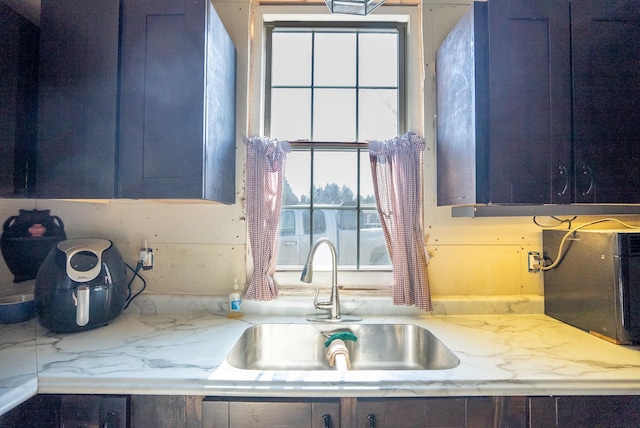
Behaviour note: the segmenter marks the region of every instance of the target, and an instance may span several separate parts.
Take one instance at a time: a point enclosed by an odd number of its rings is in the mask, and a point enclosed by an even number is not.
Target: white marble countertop
[[[257,396],[318,396],[329,397],[352,396],[434,396],[588,394],[640,394],[640,348],[614,345],[541,314],[517,315],[392,316],[364,316],[364,323],[408,323],[423,326],[433,333],[459,357],[460,365],[454,369],[422,371],[252,371],[233,368],[226,361],[226,356],[245,329],[258,323],[306,323],[305,316],[246,315],[242,320],[230,320],[222,316],[207,314],[156,315],[127,313],[115,320],[111,325],[92,331],[67,335],[44,334],[38,337],[38,393],[170,394]]]
[[[304,313],[314,312],[305,306],[284,315],[274,315],[272,310],[261,310],[274,305],[247,303],[250,313],[240,320],[231,320],[219,314],[221,302],[195,303],[179,306],[171,299],[163,303],[142,299],[108,326],[80,333],[55,335],[36,325],[37,371],[20,376],[20,386],[0,391],[0,413],[18,404],[36,392],[41,393],[147,394],[232,396],[297,397],[396,396],[563,395],[584,394],[595,395],[640,394],[640,347],[614,345],[539,313],[520,314],[511,312],[512,302],[477,315],[421,314],[410,309],[393,314],[362,315],[365,323],[408,323],[426,327],[458,356],[461,364],[453,369],[422,371],[255,371],[239,370],[228,365],[226,357],[244,330],[256,323],[307,323]],[[14,353],[21,347],[34,344],[30,342],[15,347]],[[180,307],[173,315],[169,309]],[[344,305],[349,311],[349,300]]]
[[[36,394],[37,388],[36,336],[35,335],[36,321],[33,319],[25,322],[14,324],[0,324],[0,415],[21,403]]]

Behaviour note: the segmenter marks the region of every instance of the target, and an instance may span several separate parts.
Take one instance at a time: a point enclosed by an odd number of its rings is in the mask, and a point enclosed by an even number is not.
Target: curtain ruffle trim
[[[424,139],[413,132],[409,132],[405,134],[388,140],[381,141],[373,140],[368,142],[369,151],[370,155],[378,157],[378,161],[381,163],[386,163],[386,157],[393,153],[406,150],[421,151],[425,149],[426,144]]]

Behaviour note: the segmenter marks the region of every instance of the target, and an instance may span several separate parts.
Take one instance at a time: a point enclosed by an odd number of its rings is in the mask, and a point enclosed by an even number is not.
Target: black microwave
[[[558,254],[562,240],[569,231],[563,230],[543,230],[543,256],[546,266],[550,266],[560,256],[560,262],[556,267],[544,272],[544,296],[545,314],[559,320],[618,344],[628,344],[640,342],[640,229],[591,230],[585,229],[569,233],[564,243],[562,253]]]

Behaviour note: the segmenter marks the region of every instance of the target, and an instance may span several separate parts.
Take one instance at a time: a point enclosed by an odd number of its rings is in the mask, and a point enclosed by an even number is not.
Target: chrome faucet
[[[311,283],[313,275],[313,260],[318,247],[324,243],[329,247],[332,260],[332,281],[331,294],[329,300],[318,301],[319,289],[316,289],[316,294],[314,300],[314,307],[317,309],[328,311],[329,313],[327,318],[314,318],[308,320],[315,321],[327,321],[332,322],[347,321],[358,321],[360,318],[349,317],[345,318],[341,316],[337,277],[337,254],[334,244],[327,238],[323,238],[318,239],[310,251],[308,257],[301,274],[300,280],[307,283]]]

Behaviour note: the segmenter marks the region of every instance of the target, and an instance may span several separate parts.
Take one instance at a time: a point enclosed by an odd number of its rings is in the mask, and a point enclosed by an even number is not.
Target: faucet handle
[[[319,289],[316,289],[316,292],[314,300],[314,307],[317,309],[330,311],[332,307],[332,303],[330,300],[326,300],[318,301],[319,291]]]

